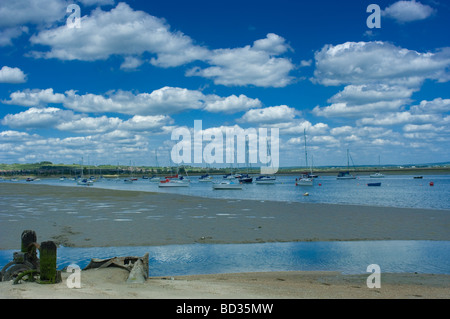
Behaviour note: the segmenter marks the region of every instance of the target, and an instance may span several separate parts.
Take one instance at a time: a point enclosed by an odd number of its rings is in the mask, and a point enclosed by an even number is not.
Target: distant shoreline
[[[134,167],[132,171],[129,166],[116,166],[106,165],[92,166],[86,165],[82,173],[86,176],[117,176],[123,178],[131,176],[135,176],[139,177],[156,175],[161,176],[173,175],[178,169],[180,174],[185,174],[184,170],[190,175],[194,176],[206,174],[217,176],[229,174],[230,168],[206,168],[185,166],[177,167],[154,167],[150,166]],[[436,164],[422,165],[403,165],[367,166],[353,166],[349,168],[342,166],[316,167],[312,168],[314,174],[325,176],[336,175],[340,172],[349,170],[352,174],[359,175],[367,175],[377,172],[394,175],[450,175],[450,164],[444,164],[440,165]],[[39,163],[31,164],[0,164],[0,177],[4,177],[8,178],[12,177],[23,178],[29,177],[50,178],[58,178],[62,176],[68,176],[73,177],[81,174],[81,165],[74,165],[54,164],[45,162],[45,166]],[[304,172],[310,172],[311,168],[301,167],[280,167],[276,175],[281,176],[296,176]],[[259,167],[249,168],[245,168],[235,169],[234,173],[247,173],[251,175],[260,175]]]
[[[387,176],[391,175],[395,176],[402,175],[422,176],[435,175],[450,175],[450,168],[446,169],[442,168],[431,168],[427,169],[423,168],[409,169],[406,169],[350,169],[349,172],[356,176],[368,176],[373,173],[378,172],[385,174]],[[43,179],[58,178],[64,176],[68,178],[77,176],[73,175],[55,174],[50,175],[30,174],[17,175],[11,174],[5,175],[4,173],[0,178],[16,178],[20,180],[24,180],[28,178],[39,178]],[[133,174],[122,174],[118,175],[110,174],[97,174],[88,175],[97,177],[102,176],[106,178],[125,178],[133,176],[139,178],[152,176],[152,174],[145,173]],[[335,176],[342,171],[346,171],[346,169],[332,169],[328,170],[314,170],[313,173],[319,176]],[[303,169],[296,169],[295,171],[285,172],[282,171],[275,174],[277,176],[290,176],[297,177],[304,172],[309,172],[309,170]],[[190,172],[189,176],[200,176],[208,172]],[[209,172],[208,174],[212,176],[221,176],[226,173],[213,173]],[[256,172],[250,172],[249,175],[253,176],[262,175]],[[158,177],[163,177],[169,174],[153,174]]]

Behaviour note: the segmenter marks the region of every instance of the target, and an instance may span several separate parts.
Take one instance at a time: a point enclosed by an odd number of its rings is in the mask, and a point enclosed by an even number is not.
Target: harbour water
[[[133,190],[155,192],[166,192],[178,194],[216,198],[265,200],[291,202],[323,203],[336,204],[347,204],[392,207],[443,209],[450,209],[450,175],[426,175],[421,179],[414,179],[412,175],[388,175],[381,179],[375,179],[365,175],[352,180],[337,180],[335,176],[321,176],[314,181],[314,186],[295,186],[295,176],[277,176],[277,183],[272,185],[256,184],[244,184],[242,190],[213,190],[210,182],[198,183],[198,176],[191,176],[190,187],[159,188],[157,183],[152,183],[145,179],[140,178],[132,183],[125,183],[123,179],[118,180],[110,179],[101,179],[89,187],[124,190]],[[38,183],[63,186],[77,186],[73,180],[67,179],[63,181],[56,179],[43,179],[31,183]],[[367,183],[381,182],[381,186],[368,188]],[[213,180],[218,181],[222,180],[222,176],[216,176]],[[309,196],[302,196],[307,192]],[[431,181],[434,186],[429,186]],[[18,183],[26,183],[24,180]]]
[[[379,265],[382,273],[419,273],[450,274],[450,242],[443,241],[344,241],[342,242],[302,242],[280,243],[236,244],[202,244],[137,247],[109,247],[79,248],[59,247],[58,252],[57,266],[59,270],[71,264],[75,264],[82,268],[86,266],[91,258],[110,258],[118,256],[142,256],[148,252],[150,256],[149,260],[150,276],[172,276],[204,274],[281,271],[337,271],[346,274],[362,274],[367,273],[367,266],[374,264]],[[12,256],[13,250],[0,250],[0,265],[4,265],[10,261]]]

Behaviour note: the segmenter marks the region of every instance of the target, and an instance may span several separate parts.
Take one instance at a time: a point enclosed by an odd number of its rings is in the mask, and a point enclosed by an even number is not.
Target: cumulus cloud
[[[386,17],[391,18],[395,20],[400,23],[403,23],[415,21],[427,19],[429,17],[434,13],[435,13],[435,9],[427,5],[423,5],[422,3],[413,0],[411,1],[398,1],[394,3],[382,11],[382,15]]]
[[[28,34],[28,26],[33,25],[42,28],[50,25],[56,21],[65,19],[66,13],[67,2],[60,0],[17,0],[13,1],[2,1],[0,8],[0,29],[4,29],[0,31],[0,46],[12,45],[12,40],[27,32]]]
[[[412,94],[419,91],[423,82],[428,79],[440,82],[447,82],[449,78],[450,55],[448,48],[432,52],[423,53],[398,47],[384,42],[349,42],[335,46],[327,45],[315,54],[316,62],[316,68],[313,81],[325,85],[345,85],[344,89],[333,96],[327,101],[332,104],[324,107],[316,106],[312,111],[313,115],[328,117],[359,118],[358,125],[391,125],[413,121],[426,120],[416,114],[403,113],[403,111],[412,101]],[[423,104],[414,108],[444,109],[446,103],[438,99],[432,103]],[[391,114],[390,119],[385,113]]]
[[[22,112],[15,114],[9,114],[1,121],[2,125],[6,125],[12,128],[23,128],[27,129],[34,128],[46,128],[53,127],[62,122],[75,119],[75,114],[71,111],[66,110],[62,110],[58,108],[34,108],[34,107]]]
[[[106,96],[88,93],[81,96],[72,90],[66,92],[67,99],[63,102],[65,107],[81,112],[112,112],[126,114],[136,114],[140,115],[159,114],[171,114],[190,109],[202,109],[204,96],[201,92],[182,88],[168,87],[164,87],[149,93],[143,93],[135,94],[131,92],[120,90],[108,93]]]
[[[276,123],[291,122],[299,112],[294,108],[292,108],[286,105],[281,105],[279,106],[274,106],[265,108],[257,109],[253,109],[246,112],[239,121],[241,122],[254,123]]]
[[[258,99],[252,99],[242,94],[238,96],[234,95],[229,96],[223,98],[216,95],[212,95],[206,99],[205,108],[203,108],[207,111],[217,113],[215,112],[233,113],[243,111],[254,108],[258,108],[261,107],[261,101]]]
[[[292,83],[293,79],[289,74],[295,66],[289,59],[279,56],[292,49],[283,37],[270,33],[264,38],[254,41],[252,45],[239,48],[230,48],[211,50],[204,46],[197,45],[193,39],[179,31],[173,31],[169,25],[164,20],[141,11],[133,10],[127,3],[120,3],[109,11],[97,8],[88,15],[81,18],[81,28],[68,28],[64,25],[59,27],[43,30],[29,38],[32,44],[48,46],[50,50],[44,51],[33,51],[29,54],[36,58],[56,58],[62,60],[76,60],[89,61],[104,60],[113,55],[120,55],[125,59],[120,68],[126,70],[135,69],[143,63],[142,54],[151,54],[150,63],[156,66],[165,68],[185,65],[195,61],[200,61],[210,65],[204,68],[192,67],[186,72],[186,76],[199,76],[211,79],[217,84],[246,86],[251,85],[266,87],[282,87]]]
[[[419,105],[415,105],[411,107],[411,111],[415,113],[441,113],[450,112],[450,99],[447,99],[437,98],[431,101],[427,101],[425,100],[421,101]]]
[[[203,110],[216,113],[218,112],[233,113],[247,110],[251,108],[256,108],[261,106],[260,100],[250,98],[244,95],[237,96],[233,95],[226,97],[221,97],[215,94],[205,95],[201,91],[175,87],[165,87],[148,93],[142,93],[136,94],[132,92],[120,90],[107,92],[103,95],[89,93],[81,94],[74,90],[69,90],[64,93],[54,93],[52,88],[41,90],[37,89],[20,91],[14,92],[10,94],[10,99],[1,102],[5,104],[33,107],[43,107],[53,103],[57,103],[61,104],[65,107],[75,111],[89,113],[99,113],[108,112],[132,115],[148,115],[171,114],[178,113],[187,110]]]
[[[41,25],[52,23],[56,21],[65,19],[66,13],[67,2],[59,0],[16,0],[12,1],[2,1],[2,4],[0,8],[0,27],[14,27],[27,24]]]
[[[357,123],[360,125],[371,125],[388,126],[409,123],[427,123],[439,121],[441,118],[440,116],[431,114],[413,114],[407,110],[403,112],[393,112],[380,114],[376,117],[365,117],[358,120]]]
[[[3,66],[0,70],[0,83],[22,83],[26,82],[26,76],[22,70],[16,67],[12,68],[7,66]]]
[[[119,3],[116,7],[107,12],[97,7],[89,16],[81,17],[81,28],[68,28],[64,25],[57,28],[44,30],[30,38],[31,43],[49,46],[51,51],[40,52],[36,51],[32,53],[35,57],[50,58],[57,58],[63,60],[79,60],[88,61],[103,60],[113,55],[140,55],[146,51],[157,55],[150,60],[152,64],[163,67],[178,66],[201,58],[206,54],[206,49],[195,45],[191,38],[180,32],[172,32],[164,20],[150,15],[142,11],[135,11],[125,3]]]
[[[291,83],[294,79],[289,74],[294,68],[294,64],[288,59],[277,56],[291,49],[283,37],[270,33],[263,39],[254,41],[252,46],[248,45],[242,48],[222,49],[213,50],[205,59],[211,66],[204,68],[196,67],[191,69],[186,72],[186,76],[199,76],[212,79],[215,84],[220,84],[228,86],[233,85],[237,85],[241,86],[252,85],[264,87],[283,87]]]
[[[351,84],[355,85],[377,83],[381,82],[388,85],[394,85],[412,88],[420,86],[426,78],[441,81],[448,81],[448,68],[450,64],[450,52],[446,49],[434,52],[428,52],[422,53],[412,50],[405,49],[386,42],[376,41],[378,42],[348,42],[334,46],[326,45],[319,51],[315,53],[316,67],[314,74],[314,81],[324,85],[331,86]]]
[[[45,106],[52,103],[63,103],[65,99],[65,95],[58,93],[54,93],[52,88],[42,90],[38,89],[25,89],[24,91],[20,91],[14,92],[10,94],[10,100],[5,100],[1,102],[5,104],[16,105],[32,107]]]

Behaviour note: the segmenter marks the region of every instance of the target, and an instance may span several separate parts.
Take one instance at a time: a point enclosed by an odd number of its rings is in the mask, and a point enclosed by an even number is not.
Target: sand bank
[[[99,270],[89,270],[81,272],[81,288],[68,288],[66,283],[67,273],[63,273],[63,282],[53,285],[43,285],[36,283],[22,283],[14,286],[9,282],[0,282],[0,298],[29,299],[35,298],[96,299],[195,299],[260,299],[337,298],[341,299],[350,298],[370,299],[375,298],[387,299],[394,298],[449,298],[449,275],[399,274],[381,274],[381,287],[369,289],[366,283],[367,275],[344,275],[333,272],[282,272],[229,274],[185,276],[166,278],[149,278],[144,284],[126,284],[128,271],[117,268],[108,268]]]
[[[252,243],[265,242],[361,240],[450,240],[450,210],[444,210],[378,207],[350,205],[314,204],[287,202],[217,199],[135,191],[125,191],[80,187],[62,187],[43,185],[0,183],[0,249],[17,249],[20,245],[20,237],[23,230],[32,229],[36,231],[39,242],[50,240],[68,247],[129,246],[205,243]]]

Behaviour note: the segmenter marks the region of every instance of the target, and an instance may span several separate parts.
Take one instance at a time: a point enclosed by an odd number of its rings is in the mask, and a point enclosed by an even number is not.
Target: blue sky
[[[169,153],[176,141],[171,141],[171,132],[178,127],[194,128],[194,120],[202,120],[204,132],[219,133],[230,127],[244,128],[278,128],[280,135],[280,166],[305,165],[303,131],[307,133],[308,153],[317,165],[345,165],[348,148],[356,165],[375,164],[396,164],[442,162],[450,161],[450,45],[448,36],[450,7],[446,1],[427,0],[417,1],[225,1],[130,1],[100,0],[67,1],[63,0],[7,0],[0,3],[0,163],[28,163],[48,160],[57,163],[79,163],[82,156],[92,164],[116,164],[155,165],[155,150],[161,165],[169,165]],[[373,3],[380,6],[381,28],[368,28],[366,7]],[[80,28],[68,28],[66,9],[72,2],[80,7]]]

